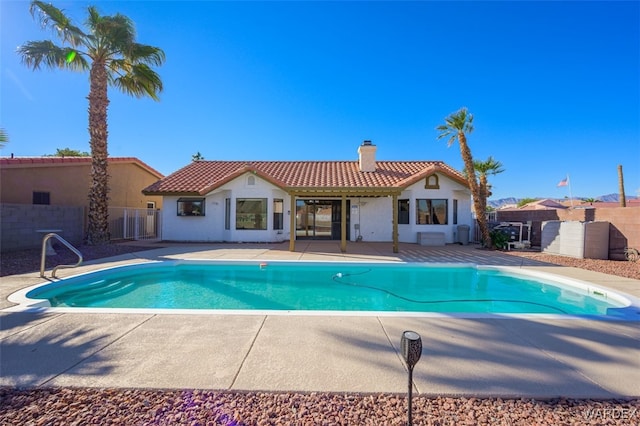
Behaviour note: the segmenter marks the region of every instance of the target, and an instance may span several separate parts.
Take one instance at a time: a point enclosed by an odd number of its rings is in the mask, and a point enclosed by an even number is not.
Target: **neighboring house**
[[[615,208],[620,207],[620,202],[604,202],[600,201],[588,202],[582,200],[578,200],[574,205],[574,208]],[[626,201],[626,207],[640,207],[640,199],[634,198],[628,198]]]
[[[91,182],[91,157],[23,157],[19,158],[0,158],[0,203],[69,206],[88,206],[88,195]],[[162,208],[162,197],[142,194],[142,189],[163,177],[163,175],[136,158],[126,158],[114,157],[108,159],[109,169],[109,207],[143,208]]]
[[[541,199],[528,203],[516,208],[520,210],[546,210],[553,209],[551,210],[560,209],[564,209],[568,208],[568,207],[554,200],[550,199]]]
[[[340,240],[342,250],[346,252],[346,241],[374,241],[393,242],[395,252],[398,242],[416,243],[420,232],[437,233],[443,243],[457,242],[457,225],[472,225],[471,196],[466,180],[462,174],[440,161],[376,161],[376,145],[366,140],[358,149],[359,161],[195,161],[144,189],[143,194],[163,197],[162,235],[164,240],[203,242],[273,242],[290,241],[290,250],[295,250],[295,240],[312,239]]]
[[[80,244],[85,236],[88,206],[88,196],[91,183],[91,157],[23,157],[19,158],[0,158],[0,250],[5,251],[39,247],[43,236],[49,232],[54,231],[73,244]],[[162,197],[142,194],[142,189],[164,176],[136,158],[109,158],[109,231],[112,239],[135,239],[140,237],[157,238],[158,209],[162,207]]]

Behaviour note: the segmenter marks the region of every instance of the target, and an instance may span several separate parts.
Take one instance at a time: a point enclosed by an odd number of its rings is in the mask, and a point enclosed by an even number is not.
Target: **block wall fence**
[[[3,203],[0,207],[0,217],[1,221],[0,232],[0,251],[4,252],[25,249],[40,248],[45,234],[37,230],[58,229],[60,236],[74,245],[81,245],[84,235],[84,221],[85,216],[84,207],[79,207],[21,204],[7,204]]]
[[[602,221],[609,222],[609,259],[616,260],[624,260],[624,247],[632,247],[640,250],[640,208],[634,207],[613,207],[597,208],[554,210],[527,210],[517,211],[513,210],[497,211],[497,222],[532,222],[532,228],[531,245],[537,247],[541,246],[541,222],[550,220],[573,221]]]

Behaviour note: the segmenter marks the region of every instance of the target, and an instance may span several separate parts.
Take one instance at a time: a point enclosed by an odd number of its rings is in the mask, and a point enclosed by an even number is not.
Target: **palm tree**
[[[73,149],[67,147],[65,148],[57,148],[55,154],[46,154],[43,156],[52,157],[85,157],[90,156],[90,153]]]
[[[484,245],[491,248],[491,239],[488,227],[486,216],[482,207],[480,191],[474,170],[474,166],[472,154],[467,142],[467,135],[473,131],[473,115],[468,112],[467,108],[464,107],[445,118],[445,124],[441,125],[436,128],[440,133],[437,139],[448,138],[448,146],[450,146],[457,140],[459,145],[461,154],[465,167],[464,172],[471,190],[474,206]]]
[[[599,202],[600,200],[590,197],[591,198],[586,198],[582,199],[583,202],[588,203],[591,205],[593,205],[594,202]]]
[[[622,165],[618,165],[618,176],[619,198],[619,203],[620,207],[626,207],[626,199],[624,186],[623,169]]]
[[[9,142],[9,139],[7,134],[5,130],[1,128],[0,129],[0,148],[4,147],[5,144]]]
[[[478,177],[479,185],[480,200],[482,205],[482,212],[486,212],[487,200],[491,195],[491,186],[488,182],[488,175],[496,175],[505,171],[502,164],[491,156],[489,156],[487,160],[483,161],[477,160],[473,162],[475,171]]]
[[[107,109],[109,102],[107,91],[109,84],[125,93],[139,98],[146,96],[159,101],[158,93],[162,91],[162,83],[158,74],[149,66],[161,66],[165,59],[165,53],[157,47],[136,43],[134,23],[127,17],[120,14],[101,16],[95,7],[88,6],[87,32],[74,25],[62,10],[41,1],[32,1],[30,11],[33,17],[38,20],[42,27],[53,29],[63,43],[61,47],[50,41],[30,41],[19,47],[18,52],[24,64],[35,71],[41,67],[66,69],[76,71],[89,71],[90,88],[88,97],[89,103],[89,128],[92,163],[91,173],[92,181],[89,193],[89,204],[87,238],[87,244],[101,244],[109,242],[108,223],[108,157],[107,140],[108,136]]]
[[[517,206],[518,208],[530,203],[534,202],[539,200],[539,198],[534,198],[526,197],[521,199],[517,202]]]

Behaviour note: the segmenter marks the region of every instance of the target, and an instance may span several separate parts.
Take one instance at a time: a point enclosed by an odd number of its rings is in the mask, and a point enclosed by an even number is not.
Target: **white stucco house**
[[[376,155],[377,146],[365,140],[358,148],[358,161],[195,161],[142,190],[145,195],[163,196],[162,236],[164,240],[192,242],[276,242],[289,241],[291,251],[295,250],[295,241],[305,239],[339,240],[344,252],[348,241],[391,242],[396,253],[398,242],[440,244],[457,242],[458,225],[472,226],[471,194],[464,175],[440,161],[377,161]]]

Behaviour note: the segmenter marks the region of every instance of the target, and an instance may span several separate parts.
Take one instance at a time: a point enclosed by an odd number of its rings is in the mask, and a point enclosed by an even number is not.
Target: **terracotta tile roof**
[[[243,174],[250,172],[284,189],[316,188],[321,189],[352,188],[390,188],[401,189],[432,173],[437,172],[448,176],[467,187],[467,183],[462,174],[440,161],[376,161],[376,172],[359,172],[359,161],[195,161],[144,189],[143,193],[150,195],[204,195]]]
[[[91,164],[91,157],[62,157],[45,156],[41,157],[28,157],[0,158],[0,167],[18,168],[33,167],[44,167],[71,166],[81,164]],[[146,170],[150,173],[158,178],[163,178],[164,175],[140,160],[134,157],[108,157],[109,164],[120,163],[133,163]]]

